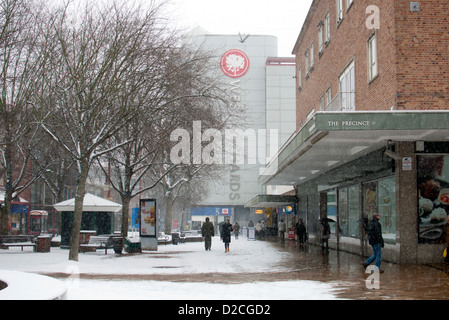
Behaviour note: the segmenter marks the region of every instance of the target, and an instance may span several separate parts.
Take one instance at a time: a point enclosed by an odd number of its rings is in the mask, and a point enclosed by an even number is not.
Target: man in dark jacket
[[[384,241],[382,235],[382,230],[380,222],[379,224],[380,217],[379,213],[373,213],[373,219],[369,222],[368,227],[368,240],[373,249],[373,255],[368,258],[363,264],[365,269],[376,259],[376,264],[377,270],[381,273],[385,272],[381,268],[380,270],[382,255],[382,249],[384,246]]]
[[[202,231],[202,235],[205,239],[205,250],[211,250],[211,239],[215,234],[214,226],[212,222],[209,221],[211,220],[207,217],[205,222],[203,223],[201,231]]]

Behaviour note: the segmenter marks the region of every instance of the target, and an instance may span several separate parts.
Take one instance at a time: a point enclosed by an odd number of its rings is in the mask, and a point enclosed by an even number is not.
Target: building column
[[[399,244],[399,263],[406,264],[417,263],[418,247],[418,219],[417,188],[417,175],[415,151],[415,142],[396,142],[396,153],[402,158],[396,161],[396,214],[397,244]],[[412,162],[411,168],[407,165],[402,164],[404,156],[410,158]]]

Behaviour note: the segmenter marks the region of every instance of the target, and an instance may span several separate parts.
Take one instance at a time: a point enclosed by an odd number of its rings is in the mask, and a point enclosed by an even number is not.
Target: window
[[[377,37],[375,33],[368,41],[368,69],[369,81],[373,80],[378,74],[377,50]]]
[[[323,26],[322,21],[319,25],[318,34],[318,40],[319,52],[319,56],[320,58],[323,52],[324,47],[323,36]]]
[[[396,243],[396,212],[395,189],[395,177],[391,177],[363,184],[363,207],[364,217],[371,221],[374,212],[378,212],[380,215],[380,222],[382,226],[383,237],[386,243]]]
[[[339,78],[340,82],[341,106],[340,111],[355,111],[355,79],[354,62],[351,63],[345,70]]]
[[[325,109],[325,103],[324,96],[321,96],[319,101],[320,107],[320,111],[324,111]]]
[[[331,87],[329,87],[326,91],[326,105],[329,105],[331,103],[332,99]]]
[[[314,43],[312,43],[309,50],[310,66],[309,64],[310,72],[312,72],[314,68]]]
[[[343,19],[343,0],[336,0],[337,10],[337,24],[340,24]]]
[[[298,91],[301,91],[302,87],[302,71],[301,66],[298,70]]]
[[[349,9],[353,3],[353,0],[346,0],[347,10],[349,10]]]
[[[309,75],[309,50],[306,50],[305,53],[305,68],[306,74],[305,78],[308,79]]]
[[[359,214],[359,189],[358,185],[338,189],[338,211],[339,219],[340,235],[357,238],[359,237],[359,223],[360,219]]]
[[[328,12],[325,18],[325,41],[326,47],[329,43],[331,38],[330,31],[330,16]]]

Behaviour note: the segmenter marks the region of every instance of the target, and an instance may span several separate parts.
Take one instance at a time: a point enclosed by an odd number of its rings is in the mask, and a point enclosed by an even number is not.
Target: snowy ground
[[[94,299],[109,300],[122,299],[137,300],[141,299],[168,300],[239,300],[334,299],[336,290],[331,283],[297,280],[285,281],[265,281],[230,283],[223,281],[210,281],[210,275],[224,279],[230,275],[259,273],[266,274],[267,280],[271,277],[272,272],[288,271],[283,262],[290,253],[278,251],[267,242],[249,241],[245,238],[232,239],[231,251],[225,254],[223,245],[218,237],[214,237],[211,251],[204,251],[204,243],[189,243],[177,245],[159,246],[158,252],[146,252],[134,255],[127,254],[115,255],[111,249],[106,256],[102,250],[95,253],[80,253],[78,262],[68,261],[68,251],[52,247],[50,253],[34,253],[31,248],[25,248],[23,253],[19,247],[0,251],[0,270],[18,271],[59,276],[68,288],[67,298],[74,300],[87,300]],[[188,281],[191,276],[196,276],[196,281]],[[153,280],[158,275],[162,281]],[[26,293],[22,298],[26,299]]]

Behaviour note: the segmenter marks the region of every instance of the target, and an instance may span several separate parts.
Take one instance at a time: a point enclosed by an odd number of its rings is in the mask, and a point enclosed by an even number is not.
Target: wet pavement
[[[322,253],[321,248],[311,245],[300,247],[294,241],[288,241],[284,244],[274,243],[271,244],[283,251],[291,253],[290,259],[283,263],[283,267],[289,267],[291,279],[312,280],[317,280],[331,283],[338,288],[338,298],[365,300],[449,300],[449,266],[444,264],[422,265],[400,265],[384,262],[381,267],[385,272],[378,275],[367,273],[361,264],[364,260],[361,256],[341,251],[330,250],[329,253]]]
[[[338,298],[360,300],[449,300],[449,266],[444,264],[422,265],[399,265],[386,262],[381,263],[385,273],[375,275],[367,273],[362,266],[364,259],[358,255],[341,251],[330,250],[329,253],[322,253],[319,247],[312,245],[300,247],[293,241],[286,241],[283,245],[277,241],[266,241],[266,244],[286,253],[284,259],[280,261],[278,267],[274,267],[271,272],[218,273],[158,274],[81,274],[80,279],[147,281],[145,280],[180,282],[199,282],[229,284],[235,284],[257,282],[271,282],[295,280],[305,280],[320,281],[332,284],[335,289],[334,293]],[[187,252],[165,252],[161,254],[152,252],[151,256],[158,258],[168,258],[178,254],[183,254]],[[52,273],[47,275],[57,278],[67,278],[67,274],[60,274]],[[161,268],[173,268],[168,266]]]

